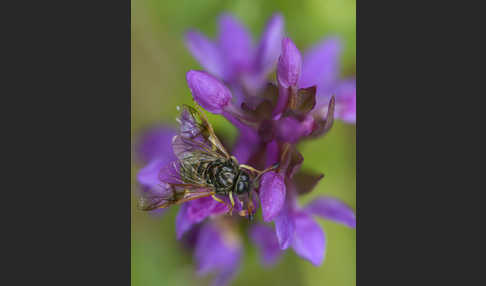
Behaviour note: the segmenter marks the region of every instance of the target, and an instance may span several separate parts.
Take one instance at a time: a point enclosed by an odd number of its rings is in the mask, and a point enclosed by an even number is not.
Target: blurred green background
[[[196,28],[213,38],[217,33],[217,17],[222,11],[232,12],[252,33],[256,42],[266,21],[273,12],[279,11],[284,15],[286,31],[302,52],[325,36],[336,35],[342,38],[345,47],[341,59],[343,76],[354,76],[356,63],[356,0],[263,1],[179,0],[132,0],[131,19],[132,76],[131,83],[131,123],[132,141],[142,129],[157,123],[175,124],[176,106],[182,103],[192,104],[192,99],[185,80],[185,74],[188,70],[201,68],[185,48],[183,40],[184,32],[189,28]],[[131,257],[131,280],[133,286],[170,285],[209,285],[212,277],[198,277],[193,273],[192,256],[175,239],[175,218],[178,207],[170,208],[163,217],[156,218],[136,209],[136,172],[141,166],[132,160]],[[246,239],[243,265],[232,285],[329,285],[336,286],[356,284],[356,231],[334,223],[318,219],[326,234],[327,244],[326,258],[322,266],[316,267],[294,254],[292,250],[287,250],[277,265],[271,268],[262,267],[257,249]],[[324,172],[326,176],[319,184],[316,190],[300,199],[303,204],[319,195],[331,195],[341,199],[356,210],[356,143],[355,126],[337,122],[330,133],[323,138],[299,145],[305,159],[303,167]],[[217,131],[234,139],[237,131],[221,117],[209,115],[209,119]]]

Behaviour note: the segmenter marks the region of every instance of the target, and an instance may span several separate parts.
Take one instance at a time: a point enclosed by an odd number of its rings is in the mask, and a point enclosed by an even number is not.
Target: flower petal
[[[328,102],[332,95],[336,96],[335,97],[335,105],[334,118],[339,119],[352,124],[356,122],[356,83],[355,79],[347,79],[337,83],[334,87],[331,88],[327,91],[320,91],[316,97],[317,101],[315,110],[317,111],[319,117],[325,118],[327,114]]]
[[[321,265],[324,259],[326,242],[324,233],[319,225],[310,215],[303,212],[296,212],[294,217],[295,219],[295,234],[292,243],[292,247],[297,254],[303,258],[308,260],[316,266]]]
[[[262,264],[269,266],[275,264],[282,252],[279,246],[278,240],[273,229],[263,224],[255,224],[250,230],[250,236],[253,242],[256,244],[260,251],[262,258]]]
[[[237,261],[232,264],[227,265],[214,279],[212,286],[224,286],[229,285],[231,281],[236,274],[239,268],[239,261]]]
[[[300,139],[305,136],[310,135],[313,130],[314,126],[314,120],[312,116],[307,116],[302,122],[292,117],[284,117],[277,121],[277,138],[281,141],[285,142],[296,143]]]
[[[255,59],[255,67],[260,73],[264,75],[271,71],[275,66],[277,62],[279,56],[281,52],[281,45],[284,33],[284,21],[283,16],[279,13],[273,15],[267,23],[264,31],[261,37],[257,51]]]
[[[198,274],[205,274],[214,271],[219,271],[219,273],[215,280],[213,285],[221,286],[226,284],[233,278],[239,267],[241,255],[241,243],[236,236],[230,234],[224,229],[213,223],[206,223],[201,228],[196,244],[194,256],[198,266]]]
[[[232,154],[237,158],[238,162],[242,164],[246,164],[251,157],[260,147],[251,134],[244,129],[240,131],[240,135],[233,149]],[[247,136],[247,135],[251,135],[252,136]]]
[[[213,113],[218,114],[222,112],[224,107],[229,104],[232,97],[230,90],[226,86],[213,76],[205,72],[201,71],[197,71],[191,70],[186,75],[187,82],[192,94],[195,101],[208,111]]]
[[[356,228],[356,217],[354,211],[347,205],[341,201],[337,199],[329,197],[319,197],[314,200],[305,207],[305,209],[308,213],[322,217],[322,218],[331,220],[335,222],[340,223],[352,228]]]
[[[224,66],[222,60],[220,51],[216,44],[200,33],[192,30],[186,33],[186,45],[194,57],[201,65],[205,69],[210,73],[217,77],[222,78],[224,70]]]
[[[279,84],[286,88],[292,86],[296,86],[299,80],[301,74],[302,68],[302,60],[300,52],[290,38],[284,38],[282,41],[282,51],[278,61],[277,72],[277,78]]]
[[[173,137],[176,133],[176,130],[174,128],[167,126],[155,126],[143,132],[137,141],[136,146],[137,154],[140,159],[144,162],[149,162],[155,159],[164,160],[166,164],[170,161],[175,159],[175,156],[172,151],[172,147],[171,142]]]
[[[267,144],[265,154],[266,152],[266,166],[269,167],[279,162],[280,155],[279,150],[280,152],[280,148],[276,140],[273,140]]]
[[[159,174],[161,169],[166,165],[165,160],[155,159],[139,171],[137,175],[137,181],[141,184],[147,186],[155,186],[162,183],[159,179]]]
[[[176,237],[178,240],[181,239],[184,234],[189,230],[190,230],[194,223],[194,222],[189,219],[187,214],[188,204],[186,203],[187,204],[182,204],[177,215],[176,220]]]
[[[356,85],[355,80],[348,80],[340,83],[336,88],[334,92],[336,96],[335,119],[336,118],[340,119],[348,123],[356,123]]]
[[[239,21],[229,14],[223,14],[219,20],[220,35],[219,36],[219,46],[226,62],[224,80],[227,81],[232,81],[236,75],[237,75],[242,71],[247,70],[251,64],[251,60],[253,57],[251,37],[248,32]]]
[[[274,220],[276,234],[279,244],[280,248],[283,250],[288,248],[292,242],[295,230],[295,221],[292,215],[286,206],[278,215]]]
[[[210,40],[205,36],[197,31],[191,30],[186,33],[186,45],[192,55],[201,65],[205,69],[210,73],[220,78],[223,76],[224,68],[223,62],[221,57],[221,53],[217,45]]]
[[[302,75],[299,82],[299,87],[308,87],[314,85],[319,85],[318,89],[322,88],[327,89],[337,80],[340,70],[339,59],[341,48],[341,44],[338,38],[330,38],[324,40],[312,48],[307,52],[304,55],[302,71]]]
[[[279,213],[281,211],[285,201],[286,189],[284,179],[281,174],[271,171],[264,174],[261,179],[260,183],[260,187],[259,194],[261,202],[263,219],[265,222],[269,222],[273,220]]]
[[[187,214],[187,218],[191,221],[195,223],[200,222],[206,218],[211,215],[222,214],[228,211],[228,206],[225,204],[219,202],[210,197],[206,197],[198,199],[185,203],[188,204]]]

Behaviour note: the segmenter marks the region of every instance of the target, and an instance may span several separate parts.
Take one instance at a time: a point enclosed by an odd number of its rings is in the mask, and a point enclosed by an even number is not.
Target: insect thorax
[[[212,186],[216,192],[216,193],[225,194],[233,190],[239,173],[239,169],[233,160],[226,160],[218,159],[207,164],[207,167],[204,173],[205,178],[208,184]]]

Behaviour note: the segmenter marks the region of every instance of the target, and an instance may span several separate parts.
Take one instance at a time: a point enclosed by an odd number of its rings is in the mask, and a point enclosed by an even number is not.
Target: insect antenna
[[[256,176],[255,181],[259,181],[260,177],[267,172],[277,169],[279,167],[279,163],[277,163],[273,165],[272,166],[267,168],[262,171],[259,171],[259,173],[257,177]]]

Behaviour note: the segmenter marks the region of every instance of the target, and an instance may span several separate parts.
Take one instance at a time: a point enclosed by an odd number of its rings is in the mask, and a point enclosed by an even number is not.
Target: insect
[[[238,214],[242,216],[248,216],[249,220],[253,220],[254,206],[252,199],[252,190],[256,189],[261,175],[277,167],[276,165],[261,171],[247,165],[239,164],[236,158],[228,153],[215,134],[213,128],[203,113],[187,105],[183,105],[179,110],[181,114],[177,120],[180,125],[179,135],[174,136],[172,141],[173,151],[178,159],[162,169],[159,174],[162,190],[156,194],[146,194],[140,197],[139,208],[148,211],[163,208],[201,198],[210,196],[218,202],[228,205],[229,209],[228,213],[232,214],[236,202],[240,202]],[[244,203],[239,198],[246,200],[246,209]],[[228,198],[230,203],[226,202],[224,198]]]

